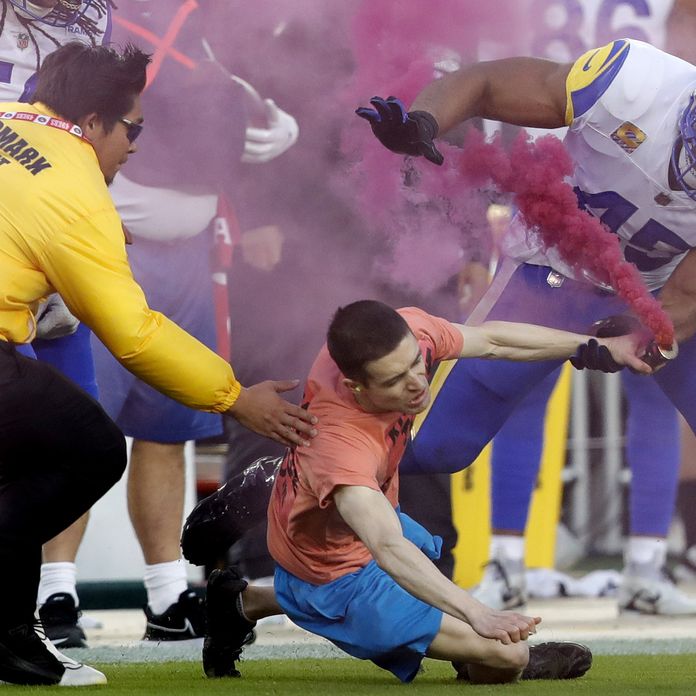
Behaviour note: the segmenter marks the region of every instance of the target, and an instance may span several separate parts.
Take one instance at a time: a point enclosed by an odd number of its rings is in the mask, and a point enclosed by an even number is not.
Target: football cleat
[[[161,614],[154,614],[146,604],[144,610],[147,621],[146,629],[143,640],[150,641],[174,641],[189,640],[203,637],[205,633],[205,612],[203,598],[193,590],[185,590],[179,597],[176,603],[170,605],[166,611]]]
[[[650,576],[646,573],[641,573],[636,565],[628,564],[624,572],[618,595],[618,608],[620,613],[625,614],[633,613],[638,614],[670,616],[681,616],[696,615],[696,598],[689,596],[678,588],[671,574],[665,567]]]
[[[510,559],[501,554],[498,558],[491,559],[486,565],[484,575],[481,583],[471,590],[471,595],[481,603],[495,610],[509,610],[523,607],[527,602],[525,571],[524,562]]]
[[[54,644],[62,648],[87,647],[86,638],[84,632],[79,624],[80,612],[72,595],[68,593],[61,592],[50,595],[44,604],[39,607],[39,616],[46,635]]]

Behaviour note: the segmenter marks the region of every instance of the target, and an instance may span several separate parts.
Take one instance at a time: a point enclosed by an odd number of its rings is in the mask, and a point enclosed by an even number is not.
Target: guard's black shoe
[[[154,614],[146,604],[144,610],[147,621],[146,629],[143,640],[152,641],[170,641],[189,640],[203,637],[205,633],[205,614],[203,598],[193,590],[185,590],[179,597],[176,603],[170,605],[166,611],[161,614]]]
[[[59,683],[65,670],[64,665],[49,651],[35,631],[33,625],[24,624],[6,631],[0,631],[0,681],[22,685],[51,685]]]
[[[247,620],[242,613],[241,595],[248,583],[233,569],[229,568],[224,570],[213,570],[208,579],[206,602],[207,634],[205,638],[202,654],[204,672],[208,678],[241,676],[234,663],[239,660],[243,647],[255,641],[254,629],[256,622]]]
[[[522,674],[520,679],[573,679],[583,676],[590,668],[592,664],[592,654],[589,648],[581,644],[569,642],[548,642],[530,646],[529,651],[529,661]]]
[[[78,622],[80,613],[71,594],[62,592],[50,595],[46,601],[39,609],[39,616],[46,635],[53,644],[61,648],[87,647],[86,637]]]

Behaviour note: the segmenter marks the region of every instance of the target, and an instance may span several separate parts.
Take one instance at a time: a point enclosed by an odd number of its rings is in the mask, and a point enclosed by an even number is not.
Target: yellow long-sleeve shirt
[[[189,407],[221,413],[233,404],[241,389],[230,365],[163,315],[150,309],[140,286],[135,281],[129,268],[121,222],[112,202],[92,146],[86,140],[67,131],[33,122],[0,119],[0,339],[17,343],[31,342],[35,334],[35,311],[38,302],[54,291],[58,291],[73,314],[90,328],[126,368],[157,389]],[[54,115],[42,104],[0,103],[0,113],[16,111]]]

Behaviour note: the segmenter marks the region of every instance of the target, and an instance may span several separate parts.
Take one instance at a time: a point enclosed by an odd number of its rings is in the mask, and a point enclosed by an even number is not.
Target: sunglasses
[[[122,117],[118,120],[125,125],[127,130],[126,135],[129,142],[132,143],[134,142],[143,130],[143,124],[134,122],[126,118]]]

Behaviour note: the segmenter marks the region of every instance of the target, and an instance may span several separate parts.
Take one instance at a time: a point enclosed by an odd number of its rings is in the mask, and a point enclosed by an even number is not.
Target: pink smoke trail
[[[471,130],[463,150],[451,152],[449,156],[454,156],[459,171],[470,184],[477,186],[491,180],[500,191],[513,193],[515,202],[527,226],[538,234],[546,248],[555,247],[563,259],[576,270],[586,270],[603,283],[608,283],[633,310],[644,325],[652,331],[659,345],[670,348],[674,340],[674,329],[671,321],[657,301],[646,288],[635,266],[625,260],[616,235],[607,233],[607,229],[597,218],[578,208],[576,196],[564,179],[573,172],[573,164],[563,144],[554,136],[546,136],[532,143],[524,132],[519,135],[508,154],[497,139],[487,143],[480,133]]]
[[[473,256],[485,258],[490,243],[483,196],[478,192],[462,186],[461,177],[453,170],[448,171],[444,190],[442,173],[431,186],[431,172],[421,172],[428,183],[406,183],[409,162],[405,166],[401,157],[375,146],[374,138],[364,122],[357,118],[347,119],[343,116],[374,95],[395,95],[408,104],[434,76],[435,62],[458,53],[464,63],[474,60],[481,36],[494,34],[503,15],[511,21],[516,6],[502,0],[490,0],[484,5],[453,0],[438,0],[437,4],[424,0],[365,0],[359,4],[353,18],[350,34],[350,46],[354,63],[352,77],[337,90],[335,103],[340,109],[342,166],[332,180],[333,190],[350,203],[353,212],[362,220],[366,233],[380,245],[379,259],[373,264],[377,275],[407,289],[427,294],[456,272]]]

